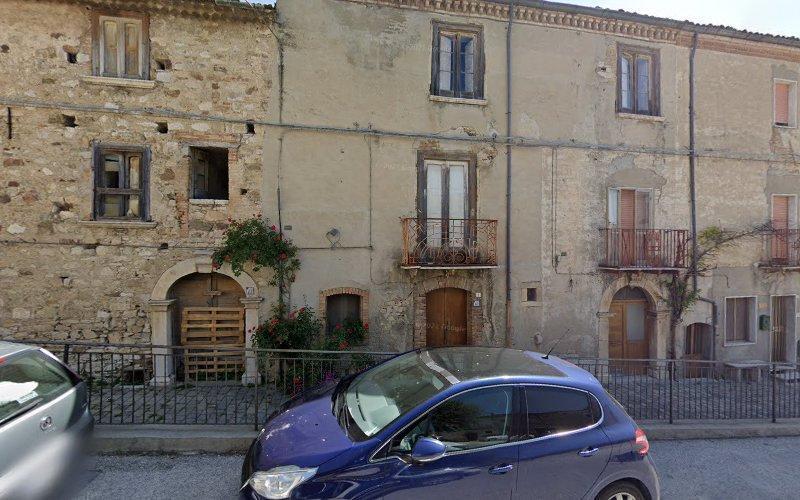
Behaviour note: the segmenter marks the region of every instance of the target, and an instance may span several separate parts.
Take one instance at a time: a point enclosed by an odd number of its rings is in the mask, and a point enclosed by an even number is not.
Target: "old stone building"
[[[253,326],[266,311],[266,277],[257,275],[234,276],[227,266],[212,274],[210,256],[230,218],[243,218],[260,212],[262,155],[265,130],[251,121],[264,120],[271,105],[269,94],[276,51],[270,27],[274,10],[212,0],[143,1],[45,1],[3,0],[0,4],[0,97],[3,107],[0,170],[0,327],[4,337],[70,339],[105,342],[180,343],[181,310],[196,306],[222,306],[234,310],[239,323]]]
[[[799,40],[596,9],[520,0],[511,14],[509,1],[282,0],[277,5],[284,44],[282,121],[296,126],[266,137],[264,211],[273,218],[279,213],[304,251],[305,267],[293,289],[295,303],[330,300],[327,290],[348,287],[369,296],[370,319],[382,347],[397,349],[441,343],[477,343],[546,349],[563,336],[556,352],[632,358],[672,356],[736,361],[795,360],[795,297],[799,289],[795,244],[799,172],[796,165]],[[688,266],[692,223],[690,180],[690,123],[693,127],[697,231],[713,226],[734,231],[773,220],[784,236],[743,240],[721,254],[717,269],[698,280],[703,297],[679,324],[673,347],[663,281]],[[281,187],[281,201],[266,187],[277,184]],[[690,87],[694,86],[693,115],[690,120]]]
[[[800,40],[606,10],[535,1],[474,0],[279,0],[274,10],[233,2],[200,1],[1,1],[0,102],[5,108],[0,196],[0,326],[11,335],[176,344],[185,308],[203,305],[241,309],[243,323],[254,325],[276,299],[263,272],[235,276],[225,267],[213,274],[208,257],[228,219],[261,212],[299,245],[302,268],[290,289],[293,306],[311,305],[328,324],[351,315],[370,323],[369,347],[388,351],[443,344],[490,344],[546,350],[560,339],[556,352],[605,357],[688,357],[739,362],[796,360],[796,296],[800,290],[798,246],[797,87],[800,62]],[[715,270],[698,278],[702,299],[683,319],[673,343],[663,281],[689,266],[693,220],[699,231],[712,227],[736,230],[771,221],[777,232],[743,241],[722,253]]]

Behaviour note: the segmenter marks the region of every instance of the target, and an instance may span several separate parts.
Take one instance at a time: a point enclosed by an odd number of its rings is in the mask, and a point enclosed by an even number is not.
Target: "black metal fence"
[[[259,428],[269,415],[288,399],[306,389],[364,369],[397,354],[386,352],[357,352],[235,349],[168,346],[115,345],[74,342],[38,342],[60,357],[88,383],[92,411],[98,424],[246,424]],[[800,417],[800,371],[796,364],[762,363],[737,368],[720,362],[681,360],[616,360],[574,357],[568,360],[594,375],[614,398],[618,400],[635,419],[671,422],[682,420],[783,419]]]

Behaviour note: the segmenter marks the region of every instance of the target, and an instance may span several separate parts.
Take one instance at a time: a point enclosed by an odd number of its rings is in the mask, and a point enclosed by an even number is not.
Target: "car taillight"
[[[640,428],[637,428],[635,432],[635,437],[634,446],[635,450],[639,455],[643,456],[648,454],[650,446],[649,447],[649,442],[644,431]]]

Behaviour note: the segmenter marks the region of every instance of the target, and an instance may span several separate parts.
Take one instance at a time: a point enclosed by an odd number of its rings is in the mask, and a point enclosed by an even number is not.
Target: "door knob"
[[[579,455],[583,457],[589,457],[595,455],[599,450],[599,448],[595,447],[590,447],[592,448],[587,448],[579,452]]]
[[[505,474],[513,470],[513,465],[509,464],[503,464],[505,465],[501,465],[495,466],[489,469],[489,474],[500,475]]]

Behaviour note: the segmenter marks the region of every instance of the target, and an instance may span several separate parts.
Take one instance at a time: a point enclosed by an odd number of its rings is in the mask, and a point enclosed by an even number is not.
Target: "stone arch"
[[[258,297],[258,288],[255,282],[251,276],[244,271],[237,277],[233,272],[230,264],[225,263],[218,269],[212,269],[212,261],[210,256],[205,256],[182,261],[174,265],[162,273],[155,285],[151,294],[151,301],[167,300],[169,291],[173,284],[181,278],[191,274],[198,273],[205,274],[213,272],[225,275],[232,278],[241,286],[245,293],[246,297]]]
[[[432,291],[443,288],[453,288],[467,291],[474,300],[481,291],[480,285],[462,275],[445,275],[425,279],[416,285],[414,296],[414,323],[412,331],[411,345],[415,348],[426,347],[427,319],[427,294]],[[467,316],[468,324],[468,344],[473,345],[482,345],[484,324],[483,312],[485,305],[482,299],[478,308],[468,305],[469,309]]]
[[[653,328],[649,356],[653,358],[666,358],[669,333],[669,311],[658,284],[654,279],[647,276],[623,276],[613,281],[603,292],[598,308],[598,358],[608,358],[609,352],[609,321],[611,305],[616,294],[625,287],[640,288],[648,299],[650,309],[648,312],[653,319]]]
[[[184,277],[196,273],[205,274],[215,272],[229,277],[237,282],[245,293],[245,297],[240,300],[245,311],[245,340],[247,349],[252,347],[252,333],[259,324],[259,307],[262,300],[255,281],[249,274],[242,272],[238,277],[234,274],[230,265],[226,263],[218,269],[213,269],[211,256],[201,256],[179,262],[163,272],[154,286],[149,303],[149,316],[151,328],[151,343],[155,346],[168,346],[172,343],[174,326],[172,318],[175,300],[168,298],[170,289],[175,282]],[[163,362],[156,362],[154,383],[161,385],[168,384],[174,380],[173,349],[166,347],[153,348],[154,354],[163,358]],[[243,376],[243,383],[252,383],[257,375],[256,357],[248,354],[246,361],[246,372]]]

